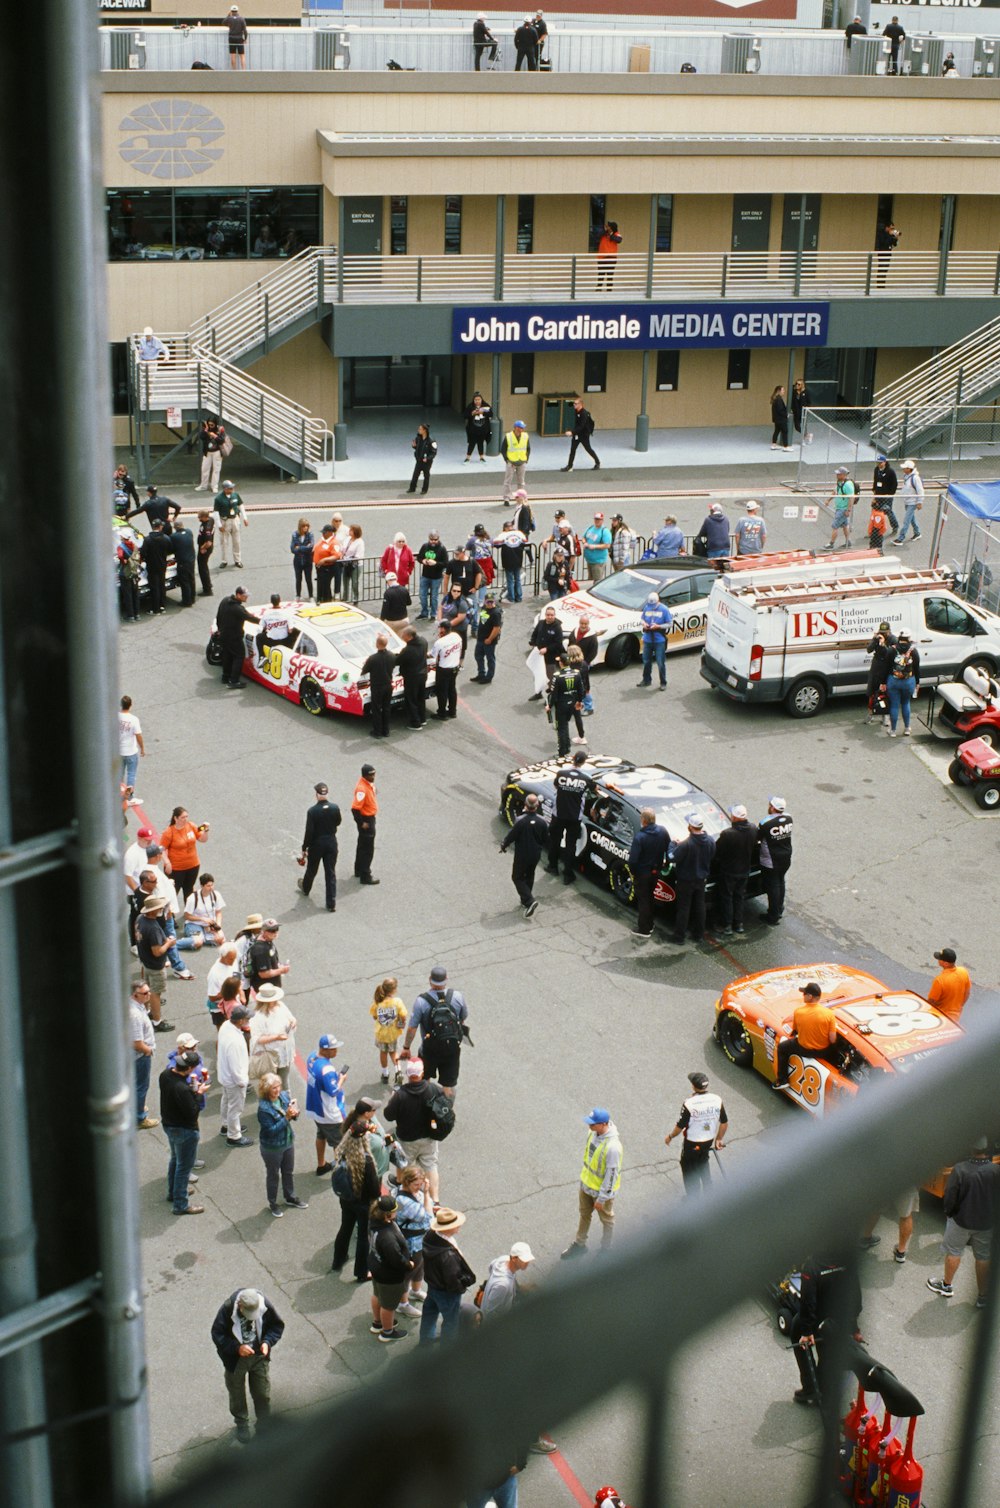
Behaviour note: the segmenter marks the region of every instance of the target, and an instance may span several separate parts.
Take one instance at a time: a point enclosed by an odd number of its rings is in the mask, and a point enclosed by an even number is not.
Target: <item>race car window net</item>
[[[384,623],[374,620],[349,627],[320,630],[320,636],[348,661],[360,664],[376,650],[376,639],[379,634],[387,634],[391,647],[395,641],[393,635],[389,634]]]

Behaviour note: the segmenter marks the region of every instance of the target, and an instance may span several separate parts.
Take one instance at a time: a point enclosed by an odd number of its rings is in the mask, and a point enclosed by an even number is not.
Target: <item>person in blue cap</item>
[[[516,419],[512,429],[505,434],[502,441],[501,452],[506,465],[503,488],[503,501],[508,503],[513,502],[516,490],[525,489],[525,472],[530,456],[530,440],[527,433],[527,427],[523,419]]]
[[[597,1213],[602,1229],[601,1251],[607,1251],[611,1246],[614,1230],[614,1200],[620,1185],[623,1156],[621,1140],[608,1110],[602,1107],[594,1107],[584,1121],[588,1128],[579,1188],[579,1223],[574,1241],[560,1254],[563,1260],[585,1255],[593,1213]]]

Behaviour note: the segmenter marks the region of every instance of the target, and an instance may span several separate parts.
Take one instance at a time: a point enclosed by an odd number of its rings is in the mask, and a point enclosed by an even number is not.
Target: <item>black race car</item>
[[[634,877],[627,861],[631,843],[640,826],[640,811],[647,806],[655,810],[657,820],[676,842],[688,837],[687,816],[697,812],[708,835],[717,836],[731,821],[725,810],[713,797],[663,765],[638,766],[615,756],[590,756],[582,769],[595,781],[595,794],[584,801],[584,818],[577,856],[577,870],[607,885],[619,899],[632,906],[635,900]],[[522,810],[526,795],[533,793],[540,797],[542,815],[548,820],[554,815],[554,778],[559,768],[571,764],[570,756],[543,761],[510,771],[500,791],[500,813],[511,826]],[[666,864],[657,883],[653,898],[664,907],[671,907],[676,895],[670,881],[673,865]],[[746,894],[754,896],[764,893],[760,869],[752,870]],[[714,882],[711,877],[706,888],[710,908]]]

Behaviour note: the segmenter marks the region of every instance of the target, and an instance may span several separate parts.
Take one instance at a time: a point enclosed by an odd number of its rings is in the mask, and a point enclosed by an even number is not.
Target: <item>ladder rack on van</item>
[[[749,586],[746,594],[754,597],[758,605],[787,606],[835,596],[857,598],[894,595],[899,593],[925,590],[929,587],[949,588],[951,578],[938,569],[903,569],[897,574],[876,577],[843,577],[835,580],[805,581],[795,583]]]

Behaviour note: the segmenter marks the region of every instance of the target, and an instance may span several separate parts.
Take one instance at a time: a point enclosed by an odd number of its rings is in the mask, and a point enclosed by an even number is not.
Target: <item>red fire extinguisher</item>
[[[882,1399],[876,1399],[866,1416],[859,1431],[853,1497],[854,1508],[873,1508],[873,1499],[869,1486],[869,1475],[871,1466],[877,1462],[878,1448],[883,1431],[876,1410]]]
[[[913,1445],[916,1417],[911,1417],[905,1446],[901,1454],[895,1458],[888,1469],[885,1493],[880,1508],[920,1508],[922,1499],[923,1469],[913,1457]]]
[[[842,1495],[849,1500],[853,1497],[853,1492],[857,1462],[858,1437],[861,1426],[866,1414],[865,1395],[863,1387],[859,1385],[857,1396],[852,1406],[844,1418],[841,1427],[842,1436],[838,1482]]]

